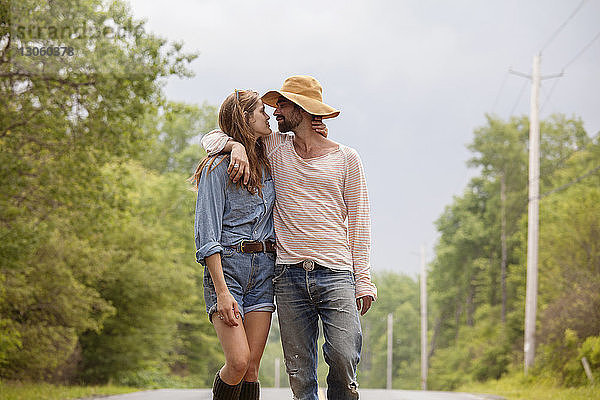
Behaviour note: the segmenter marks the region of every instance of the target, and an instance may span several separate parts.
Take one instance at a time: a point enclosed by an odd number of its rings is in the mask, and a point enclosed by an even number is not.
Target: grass
[[[134,392],[140,390],[133,388],[108,385],[106,386],[66,386],[54,385],[43,383],[31,383],[9,382],[2,381],[0,384],[0,399],[5,400],[58,400],[77,399],[95,397],[106,395],[120,394]]]
[[[504,377],[497,381],[490,381],[482,383],[471,383],[460,387],[457,391],[474,393],[491,394],[502,396],[509,400],[600,400],[600,385],[596,384],[577,388],[567,388],[558,386],[555,381],[548,379],[530,379],[520,374],[515,374]]]

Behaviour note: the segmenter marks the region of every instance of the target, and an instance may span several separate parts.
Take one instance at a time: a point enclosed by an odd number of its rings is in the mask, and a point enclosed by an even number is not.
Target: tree
[[[157,113],[151,113],[147,114],[143,124],[144,130],[151,133],[151,142],[142,153],[140,157],[144,166],[149,169],[162,173],[171,172],[181,172],[191,175],[194,171],[199,159],[205,154],[203,148],[199,145],[198,137],[216,127],[217,115],[216,107],[205,103],[200,107],[188,104],[175,102],[169,102]]]
[[[475,130],[473,142],[467,147],[476,155],[469,160],[469,165],[482,168],[482,174],[485,179],[499,181],[500,207],[488,207],[489,220],[495,227],[499,208],[501,253],[500,260],[501,299],[502,306],[501,313],[502,323],[506,321],[507,303],[507,294],[506,283],[508,256],[507,236],[511,235],[517,228],[516,224],[507,225],[507,221],[516,221],[523,210],[523,197],[526,186],[528,125],[526,118],[514,119],[506,123],[487,115],[487,125]],[[506,197],[510,196],[510,204]],[[491,252],[496,251],[492,247]]]
[[[481,175],[473,178],[462,196],[456,197],[436,223],[440,234],[429,279],[435,322],[432,337],[432,360],[431,377],[432,387],[443,388],[454,387],[470,379],[484,380],[498,377],[507,370],[510,362],[518,363],[522,354],[523,317],[527,220],[527,150],[528,122],[526,118],[513,118],[507,123],[487,115],[487,124],[475,130],[474,141],[468,146],[474,155],[468,164],[481,168]],[[575,332],[581,345],[590,331],[575,323],[574,315],[585,315],[586,326],[596,327],[597,292],[595,275],[595,265],[597,213],[594,192],[584,188],[596,179],[598,154],[597,146],[587,135],[580,119],[556,115],[541,123],[541,172],[540,289],[540,309],[544,323],[541,332],[551,344],[560,343],[567,328]],[[559,359],[563,364],[579,350],[575,347]],[[561,354],[551,345],[545,354]],[[499,291],[502,300],[499,305],[496,295]],[[563,190],[571,192],[573,197],[563,194]],[[554,370],[559,363],[549,362]],[[502,328],[492,329],[499,322]]]
[[[167,48],[167,42],[143,31],[143,24],[133,20],[124,3],[117,1],[107,4],[96,0],[43,2],[26,0],[19,2],[3,2],[0,6],[0,108],[0,180],[3,190],[0,196],[0,254],[3,258],[0,274],[4,294],[0,299],[0,314],[11,323],[2,323],[2,338],[13,345],[4,351],[0,373],[3,377],[58,378],[66,373],[60,367],[77,361],[78,336],[86,332],[99,332],[116,309],[94,285],[112,266],[104,263],[105,249],[101,247],[104,221],[111,221],[114,209],[123,205],[122,192],[104,184],[103,166],[120,158],[135,156],[149,139],[141,128],[140,118],[150,109],[159,107],[163,101],[160,80],[170,75],[189,76],[186,66],[195,56],[182,53],[180,43]],[[63,47],[73,49],[62,56],[35,57],[20,56],[20,49],[28,47]],[[107,37],[102,34],[107,26],[118,27],[119,34]]]
[[[359,377],[361,386],[375,388],[386,388],[386,382],[387,344],[387,314],[392,313],[394,317],[393,361],[392,378],[394,388],[411,389],[416,389],[420,387],[420,337],[418,333],[420,324],[419,289],[417,282],[413,279],[405,275],[384,272],[375,274],[373,278],[378,288],[378,299],[373,308],[362,318],[363,340],[364,346],[361,362],[359,366]]]

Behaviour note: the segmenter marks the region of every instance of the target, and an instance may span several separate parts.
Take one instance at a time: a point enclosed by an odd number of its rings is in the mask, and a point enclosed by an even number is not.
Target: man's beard
[[[279,131],[283,133],[292,131],[299,126],[302,121],[302,116],[299,110],[295,109],[291,114],[289,118],[285,118],[279,122],[278,120],[278,125]]]

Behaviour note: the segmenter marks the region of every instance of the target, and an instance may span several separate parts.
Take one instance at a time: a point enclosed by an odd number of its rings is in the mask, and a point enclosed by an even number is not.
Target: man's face
[[[278,123],[278,128],[281,133],[292,131],[299,126],[302,120],[302,115],[299,109],[290,101],[282,96],[281,96],[276,104],[277,106],[275,110],[274,115]]]

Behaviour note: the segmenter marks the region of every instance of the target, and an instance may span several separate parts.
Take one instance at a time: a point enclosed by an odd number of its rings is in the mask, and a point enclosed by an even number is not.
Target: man
[[[367,312],[376,297],[376,288],[371,281],[369,257],[370,247],[370,222],[368,196],[363,168],[358,154],[355,150],[327,139],[325,131],[320,134],[312,128],[315,120],[336,117],[340,112],[322,101],[322,87],[316,79],[308,76],[294,76],[285,80],[282,89],[268,92],[262,98],[264,103],[273,107],[280,131],[269,136],[265,141],[276,193],[276,201],[273,214],[277,243],[277,259],[273,281],[287,373],[295,399],[318,399],[317,373],[317,353],[318,319],[321,318],[325,339],[323,349],[325,360],[329,366],[327,395],[329,399],[358,399],[356,370],[360,357],[362,338],[359,317]],[[236,181],[245,174],[247,163],[243,147],[218,130],[203,137],[202,143],[210,155],[222,151],[232,151],[230,170]]]

